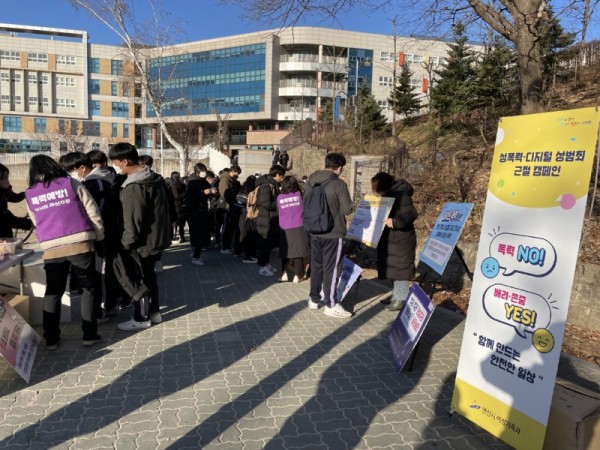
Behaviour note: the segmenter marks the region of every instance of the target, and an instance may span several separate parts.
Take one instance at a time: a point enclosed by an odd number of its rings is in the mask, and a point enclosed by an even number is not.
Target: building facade
[[[213,140],[226,123],[228,149],[253,148],[264,149],[277,144],[290,128],[309,118],[315,121],[328,102],[337,121],[349,115],[355,96],[364,84],[368,86],[389,120],[393,116],[388,100],[401,64],[410,63],[413,87],[424,99],[430,86],[431,73],[443,63],[449,48],[445,42],[432,39],[408,38],[314,27],[299,27],[280,31],[273,30],[187,43],[161,49],[160,54],[145,61],[147,73],[161,95],[162,113],[169,124],[169,131],[181,142],[190,147],[200,146]],[[125,140],[136,144],[140,149],[158,149],[162,139],[154,111],[135,75],[132,64],[121,47],[91,44],[85,31],[5,24],[0,24],[0,151],[61,151],[101,149],[106,151],[112,143]]]

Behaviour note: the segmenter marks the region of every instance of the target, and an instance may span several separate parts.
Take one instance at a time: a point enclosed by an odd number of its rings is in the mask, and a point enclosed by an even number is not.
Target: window
[[[0,50],[0,59],[11,61],[20,61],[20,52],[14,51],[12,51]]]
[[[0,73],[0,81],[3,82],[9,82],[10,80],[10,74],[7,72],[4,72]]]
[[[413,78],[411,79],[410,80],[410,86],[414,89],[421,89],[422,85],[422,81],[421,79],[417,79]]]
[[[12,81],[18,83],[22,82],[21,81],[21,73],[15,72],[13,72],[12,75]]]
[[[47,97],[44,97],[42,100],[42,105],[45,106],[49,106],[49,101]]]
[[[123,125],[123,138],[129,138],[129,124],[125,123]]]
[[[88,85],[90,95],[91,94],[99,94],[100,92],[100,80],[92,79],[90,79]]]
[[[393,83],[393,77],[381,76],[379,78],[379,85],[382,86],[391,86]]]
[[[391,108],[387,100],[378,100],[377,103],[380,109],[385,111],[386,110],[391,110]]]
[[[75,108],[76,104],[74,99],[58,98],[56,100],[56,106],[60,108]]]
[[[123,75],[123,61],[119,60],[112,60],[111,63],[111,74],[114,75]]]
[[[38,97],[33,96],[29,96],[31,97],[28,97],[28,105],[31,106],[38,106]]]
[[[128,103],[122,102],[112,102],[112,117],[128,117]]]
[[[389,52],[381,51],[380,54],[380,59],[382,62],[393,61],[394,61],[395,57],[395,56],[393,52]]]
[[[59,122],[59,134],[64,135],[70,135],[72,132],[72,122],[69,120],[60,119]]]
[[[13,97],[13,101],[15,105],[20,105],[21,103],[21,97],[20,95],[16,95]]]
[[[88,61],[88,72],[93,73],[100,73],[100,59],[98,58],[89,58]]]
[[[112,123],[112,132],[111,136],[114,137],[118,137],[118,124],[116,123]]]
[[[10,96],[6,94],[2,94],[1,96],[0,94],[0,103],[3,104],[10,104]]]
[[[96,142],[92,143],[92,150],[100,150],[100,144],[101,143]]]
[[[111,95],[114,96],[118,96],[118,82],[116,81],[111,81]]]
[[[46,85],[50,84],[49,83],[49,74],[45,73],[43,74],[41,74],[41,79],[39,79],[39,84]]]
[[[37,73],[29,73],[28,76],[28,82],[31,83],[37,83],[38,80]]]
[[[100,136],[100,123],[95,121],[87,121],[82,123],[82,134],[88,136]]]
[[[101,114],[101,110],[100,101],[92,100],[89,103],[89,105],[90,115],[94,116],[94,115],[98,116]]]
[[[76,57],[72,56],[58,55],[57,57],[57,61],[56,61],[58,65],[75,65],[76,63]]]
[[[3,119],[3,130],[6,132],[21,132],[22,130],[22,118],[20,117],[6,116]]]
[[[75,78],[73,77],[57,76],[56,79],[56,85],[59,86],[63,86],[74,87],[75,85]]]
[[[47,63],[48,59],[48,55],[45,53],[28,53],[28,62],[32,62]]]
[[[46,120],[45,118],[35,118],[34,125],[35,134],[36,133],[41,134],[45,134],[47,129],[47,125]]]

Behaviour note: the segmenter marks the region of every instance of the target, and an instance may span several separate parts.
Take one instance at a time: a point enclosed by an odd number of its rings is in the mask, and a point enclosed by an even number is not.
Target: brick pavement
[[[382,310],[379,301],[389,292],[376,281],[361,281],[357,295],[352,289],[348,300],[355,304],[356,315],[350,320],[333,319],[306,307],[308,284],[279,283],[275,278],[259,277],[256,265],[241,264],[241,259],[210,250],[205,268],[191,265],[188,246],[174,246],[164,254],[165,272],[159,275],[164,323],[134,334],[116,330],[114,321],[100,326],[103,343],[90,349],[81,347],[79,317],[63,328],[63,345],[54,353],[40,347],[29,386],[24,383],[4,362],[0,363],[0,448],[22,449],[200,449],[292,449],[503,449],[509,447],[456,414],[448,415],[464,324],[462,317],[438,307],[424,335],[411,372],[396,373],[385,335],[396,315]],[[600,379],[599,367],[568,358],[561,363],[561,375],[597,384]]]

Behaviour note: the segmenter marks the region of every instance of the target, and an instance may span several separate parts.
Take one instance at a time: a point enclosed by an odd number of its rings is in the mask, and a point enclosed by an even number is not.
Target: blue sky
[[[0,21],[6,23],[84,30],[88,31],[92,43],[103,44],[119,44],[118,38],[108,29],[83,11],[75,11],[66,0],[2,0],[0,4],[11,2],[9,7],[3,6]],[[219,5],[218,0],[165,0],[162,6],[174,16],[183,20],[185,41],[193,41],[263,30],[265,26],[250,22],[242,18],[243,11],[239,7]],[[338,22],[328,21],[320,22],[315,18],[311,18],[307,25],[323,26],[358,31],[392,35],[391,18],[396,15],[402,20],[403,15],[400,11],[387,8],[374,13],[356,8],[349,13],[340,16]],[[594,39],[600,39],[600,25],[597,20],[591,26],[588,36]],[[142,15],[147,7],[147,0],[135,0],[136,15]],[[396,32],[400,35],[407,35],[406,31],[400,22]],[[277,23],[268,28],[277,28]]]

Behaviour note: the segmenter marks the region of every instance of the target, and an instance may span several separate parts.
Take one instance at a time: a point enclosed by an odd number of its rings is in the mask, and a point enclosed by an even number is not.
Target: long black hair
[[[28,184],[30,187],[39,182],[42,182],[47,187],[55,179],[64,177],[68,177],[68,173],[55,161],[51,157],[41,154],[40,155],[36,155],[31,158],[29,166],[29,173]]]
[[[283,194],[287,194],[297,192],[303,192],[297,180],[294,176],[288,175],[282,180],[281,185],[280,192]]]

